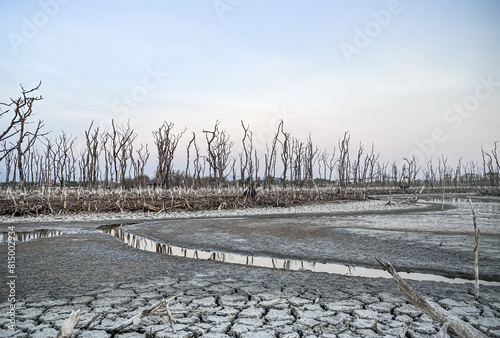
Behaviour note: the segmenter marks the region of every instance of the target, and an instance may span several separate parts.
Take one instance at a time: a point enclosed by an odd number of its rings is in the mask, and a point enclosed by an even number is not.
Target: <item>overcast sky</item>
[[[28,89],[43,81],[40,93],[45,99],[37,103],[36,112],[54,138],[63,130],[78,137],[78,146],[82,145],[84,131],[93,119],[97,125],[105,126],[112,119],[122,122],[129,120],[139,135],[138,141],[154,147],[151,132],[165,121],[174,122],[176,131],[196,132],[201,142],[203,129],[210,129],[218,119],[240,149],[241,120],[250,125],[257,147],[262,150],[281,118],[292,135],[305,140],[309,133],[320,150],[332,150],[345,131],[350,131],[354,147],[361,141],[369,147],[372,141],[385,162],[416,154],[423,161],[444,153],[452,159],[480,160],[480,147],[491,148],[500,135],[500,1],[449,1],[404,0],[394,1],[275,0],[93,1],[61,0],[15,1],[0,0],[0,102],[19,95],[21,82]],[[186,133],[182,145],[189,140]]]

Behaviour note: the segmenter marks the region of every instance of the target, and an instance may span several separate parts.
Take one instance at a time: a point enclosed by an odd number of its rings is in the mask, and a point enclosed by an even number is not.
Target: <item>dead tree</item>
[[[492,174],[494,175],[496,184],[496,188],[500,186],[500,166],[497,148],[498,141],[495,141],[494,144],[494,148],[491,152],[496,166],[496,170],[492,168]]]
[[[107,132],[101,134],[101,150],[104,154],[104,175],[103,179],[104,181],[104,185],[106,188],[110,187],[111,182],[113,182],[113,172],[112,168],[113,164],[113,158],[110,147],[109,148],[108,143],[110,140],[109,136]]]
[[[92,129],[94,121],[92,121],[87,131],[85,131],[86,147],[81,155],[79,163],[80,171],[80,178],[81,184],[86,185],[91,189],[97,188],[99,177],[100,172],[99,163],[99,157],[102,150],[100,146],[99,131],[99,127]]]
[[[304,171],[304,182],[310,182],[314,185],[314,180],[313,169],[318,159],[318,148],[313,146],[311,135],[309,135],[304,148],[304,157],[303,161]]]
[[[290,183],[293,185],[298,185],[302,183],[302,174],[303,174],[302,170],[304,159],[304,147],[305,149],[304,143],[297,138],[293,137],[290,146],[289,154],[290,158]]]
[[[322,180],[326,180],[327,174],[327,164],[329,155],[325,150],[319,154],[318,159],[318,171],[319,179]]]
[[[251,186],[253,177],[254,165],[254,161],[252,157],[253,153],[253,148],[252,133],[249,129],[249,126],[244,125],[243,121],[240,122],[244,131],[244,135],[242,141],[243,149],[243,153],[240,153],[239,158],[240,156],[240,171],[241,179],[244,185],[245,179],[245,175],[247,174],[249,181],[248,185]]]
[[[55,141],[55,148],[52,154],[53,158],[52,159],[54,167],[54,179],[60,182],[60,186],[62,186],[69,182],[74,174],[75,168],[75,157],[73,151],[73,145],[77,138],[68,137],[64,131]]]
[[[270,147],[266,142],[265,166],[264,170],[264,174],[265,184],[266,188],[270,188],[275,175],[276,160],[277,154],[277,148],[278,138],[281,130],[283,126],[283,120],[281,120],[278,126],[276,134],[274,136]]]
[[[48,134],[41,131],[44,126],[42,119],[38,121],[35,128],[29,129],[30,119],[34,114],[33,109],[33,105],[36,101],[43,100],[42,96],[37,96],[31,95],[41,87],[41,81],[34,89],[26,90],[21,84],[22,96],[16,99],[11,99],[11,103],[5,105],[13,108],[15,113],[14,126],[11,125],[7,127],[7,133],[2,132],[3,137],[16,135],[17,141],[11,145],[13,145],[13,150],[15,150],[17,155],[17,166],[19,177],[20,186],[24,191],[25,178],[25,174],[23,162],[24,156],[30,152],[38,139]],[[14,134],[12,134],[12,129],[14,129]]]
[[[257,150],[254,150],[254,159],[253,161],[255,169],[254,168],[255,177],[254,182],[258,182],[258,178],[259,167],[260,161],[257,154]]]
[[[427,163],[426,168],[424,168],[423,172],[426,186],[430,186],[432,189],[436,181],[436,174],[433,167],[433,159],[431,158]]]
[[[5,161],[5,168],[6,172],[5,183],[8,185],[10,181],[10,174],[12,169],[13,159],[13,153],[10,151],[8,151],[7,143],[5,140],[2,144],[2,154],[6,154],[3,158]]]
[[[132,159],[134,170],[134,176],[138,181],[139,186],[143,187],[146,183],[144,171],[145,167],[150,155],[150,153],[148,149],[148,144],[146,143],[145,145],[141,144],[139,149],[137,150],[136,151],[137,157]]]
[[[171,132],[174,126],[172,122],[167,123],[166,120],[157,131],[153,131],[154,141],[157,147],[158,164],[157,166],[156,175],[157,183],[164,188],[170,188],[171,182],[171,177],[174,154],[179,141],[186,129],[180,133],[176,135]]]
[[[399,184],[399,170],[398,165],[396,161],[393,161],[391,165],[391,170],[393,183],[396,188]]]
[[[2,149],[0,149],[0,162],[11,153],[17,149],[17,143],[6,143],[7,140],[21,133],[21,126],[26,124],[26,119],[32,115],[33,115],[32,106],[34,102],[42,99],[42,96],[33,96],[29,97],[27,96],[41,87],[41,81],[36,87],[30,90],[25,90],[21,84],[22,96],[16,99],[10,99],[10,103],[0,103],[0,106],[4,106],[8,108],[5,110],[0,109],[0,119],[11,116],[10,120],[5,124],[1,123],[5,126],[5,130],[0,130],[0,141],[3,145]],[[12,113],[9,112],[13,109]]]
[[[338,160],[335,159],[336,149],[336,147],[334,147],[332,155],[327,165],[329,172],[328,180],[331,182],[332,180],[333,173],[337,164]]]
[[[494,142],[494,148],[491,152],[491,154],[486,151],[485,152],[482,146],[481,148],[483,160],[483,172],[485,181],[489,181],[489,185],[498,187],[500,182],[499,181],[499,177],[500,167],[497,150],[497,143],[499,142]]]
[[[461,165],[462,157],[460,157],[454,173],[453,179],[455,188],[457,188],[461,177]]]
[[[226,170],[230,163],[230,151],[234,143],[230,141],[229,135],[227,135],[225,131],[219,131],[219,121],[216,121],[213,131],[202,130],[206,137],[207,145],[207,155],[206,160],[210,167],[210,176],[215,180],[217,185],[220,186],[229,173],[225,174]]]
[[[190,163],[190,150],[192,144],[195,152],[195,156],[193,160],[192,188],[197,189],[201,177],[200,177],[203,167],[200,162],[200,159],[199,148],[196,143],[196,136],[194,132],[193,131],[193,136],[189,143],[188,142],[187,151],[186,176],[187,179],[189,171]]]
[[[19,123],[19,116],[16,110],[13,115],[10,121],[6,127],[6,129],[0,132],[0,141],[2,145],[2,149],[0,149],[0,161],[1,161],[11,154],[15,148],[14,144],[9,144],[5,141],[14,136],[18,133],[18,129],[16,128]],[[5,111],[0,110],[0,119],[5,115],[9,113],[10,109]],[[10,106],[12,104],[0,103],[2,105]]]
[[[353,182],[354,186],[359,184],[361,168],[361,158],[364,151],[364,146],[361,141],[358,149],[357,158],[353,161],[352,162],[351,166],[352,170]]]
[[[123,185],[125,181],[127,169],[131,160],[131,152],[133,146],[133,142],[137,136],[137,135],[131,127],[129,121],[125,124],[119,126],[115,126],[114,120],[112,120],[111,129],[107,134],[110,142],[110,149],[112,157],[112,167],[116,181]]]
[[[54,158],[55,156],[54,145],[51,139],[46,138],[45,141],[45,153],[43,154],[42,167],[42,171],[41,178],[42,182],[48,182],[52,179],[54,175],[53,176],[55,166],[54,163],[55,162]]]
[[[341,187],[345,187],[349,182],[350,178],[349,175],[350,171],[349,150],[350,136],[349,131],[345,132],[342,140],[339,140],[339,156],[338,165],[339,183]]]
[[[362,181],[366,183],[367,184],[372,184],[374,179],[375,169],[375,167],[379,157],[379,154],[375,154],[374,151],[374,144],[372,143],[371,151],[370,151],[369,155],[368,152],[365,156],[363,164],[363,169],[361,177]]]
[[[284,131],[282,122],[280,125],[281,127],[280,132],[283,136],[283,140],[277,140],[280,142],[281,146],[281,152],[280,156],[282,161],[283,169],[282,179],[283,181],[283,187],[285,190],[286,186],[288,169],[289,167],[293,149],[291,144],[290,143],[290,133]]]
[[[186,162],[185,177],[186,182],[189,178],[191,174],[190,171],[190,149],[192,144],[195,140],[195,134],[193,131],[193,136],[191,140],[189,142],[186,148]]]
[[[420,168],[418,165],[418,159],[417,159],[414,154],[411,159],[403,158],[403,160],[407,163],[408,167],[408,173],[404,176],[408,177],[409,183],[410,185],[415,183],[417,174],[420,170]]]

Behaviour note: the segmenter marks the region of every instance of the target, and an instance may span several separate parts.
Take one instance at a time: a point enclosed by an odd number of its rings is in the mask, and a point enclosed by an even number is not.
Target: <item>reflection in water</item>
[[[241,255],[237,254],[188,249],[157,242],[143,237],[128,233],[119,228],[108,228],[101,231],[118,238],[133,247],[141,250],[165,254],[173,256],[190,258],[204,260],[212,260],[229,263],[260,267],[298,271],[307,271],[354,276],[359,277],[382,278],[393,278],[390,274],[384,270],[365,268],[339,264],[327,263],[321,263],[298,260],[291,260]],[[399,272],[399,274],[405,279],[424,281],[438,281],[461,284],[466,283],[473,283],[473,281],[464,279],[454,278],[448,278],[443,276],[428,274]],[[500,285],[498,282],[494,282],[480,281],[481,284],[490,285]]]
[[[37,239],[55,237],[64,235],[67,232],[60,230],[53,230],[41,229],[43,230],[38,230],[19,232],[15,232],[15,237],[17,242],[23,242]],[[0,242],[8,242],[8,232],[2,232],[0,235]]]

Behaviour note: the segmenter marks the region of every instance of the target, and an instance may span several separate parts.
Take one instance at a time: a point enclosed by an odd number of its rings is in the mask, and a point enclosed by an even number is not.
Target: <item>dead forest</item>
[[[83,134],[85,145],[83,149],[75,149],[76,138],[63,132],[59,136],[47,132],[43,120],[36,118],[36,103],[44,98],[38,94],[41,83],[29,90],[21,86],[21,95],[0,104],[0,166],[4,180],[0,185],[0,215],[31,215],[88,212],[117,212],[134,211],[167,212],[178,210],[203,210],[214,209],[287,206],[321,200],[366,199],[369,194],[419,192],[423,186],[429,192],[473,192],[477,194],[498,195],[500,167],[496,141],[490,149],[481,148],[482,163],[460,159],[455,163],[450,163],[445,155],[421,164],[416,156],[383,163],[373,144],[367,147],[363,144],[352,145],[350,132],[346,132],[337,140],[332,140],[331,150],[321,150],[313,144],[312,137],[302,140],[291,135],[282,120],[264,150],[258,153],[250,126],[241,121],[241,134],[236,138],[228,134],[219,121],[201,131],[188,133],[186,129],[175,128],[174,123],[165,121],[158,129],[151,131],[153,144],[137,144],[137,133],[129,123],[112,123],[104,128],[91,121]],[[177,146],[183,137],[188,144],[183,150]],[[156,167],[152,176],[146,170],[148,165]],[[182,155],[186,163],[176,162],[176,155]],[[234,148],[243,149],[235,153]]]

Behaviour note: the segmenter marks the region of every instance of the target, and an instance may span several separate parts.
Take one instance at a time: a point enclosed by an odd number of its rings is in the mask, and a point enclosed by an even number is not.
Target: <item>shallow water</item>
[[[17,232],[16,230],[15,235],[16,241],[23,242],[39,239],[46,238],[61,236],[68,233],[68,232],[60,230],[54,230],[40,229],[42,230],[25,231]],[[8,232],[0,232],[0,242],[8,242]]]
[[[119,239],[131,246],[141,250],[160,253],[178,257],[184,257],[193,259],[208,260],[213,260],[228,263],[260,267],[298,271],[307,271],[328,273],[360,277],[379,278],[393,278],[390,274],[384,270],[329,263],[323,263],[300,260],[293,260],[279,259],[267,257],[259,257],[219,252],[208,251],[189,249],[160,243],[147,238],[129,233],[120,228],[110,227],[102,230],[102,231]],[[473,281],[459,278],[449,278],[442,276],[432,274],[412,273],[399,272],[400,276],[405,279],[421,281],[437,281],[460,284],[467,283],[473,283]],[[487,285],[495,285],[500,286],[500,283],[496,282],[480,281],[480,284]]]

